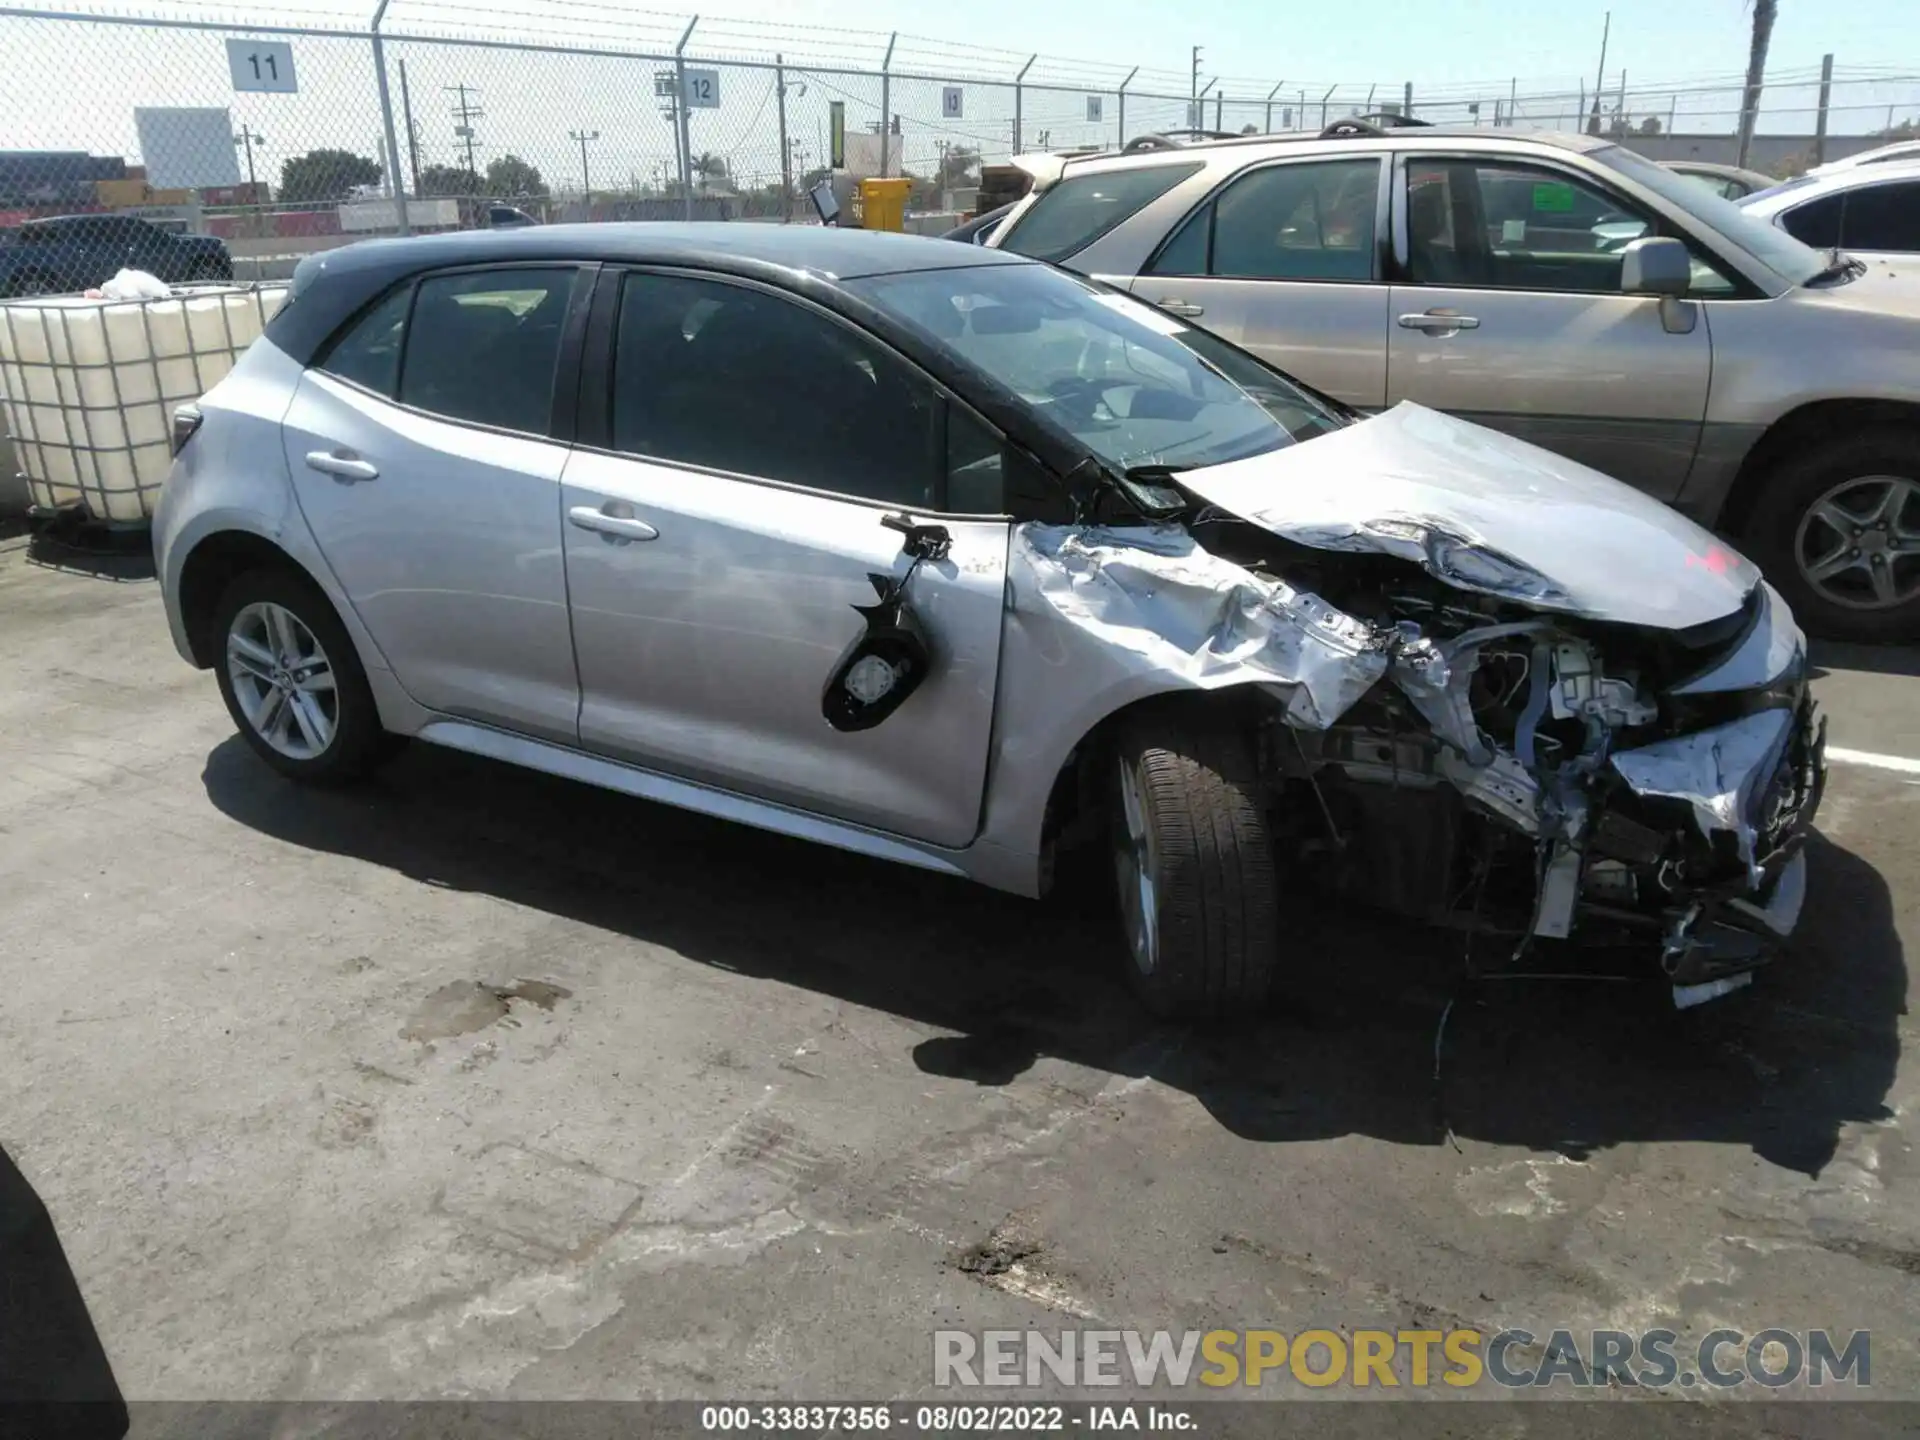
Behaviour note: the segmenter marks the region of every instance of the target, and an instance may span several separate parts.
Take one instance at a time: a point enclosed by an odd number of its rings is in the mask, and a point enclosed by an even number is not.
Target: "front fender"
[[[1150,699],[1179,694],[1222,696],[1257,685],[1295,725],[1318,729],[1330,724],[1386,673],[1389,659],[1372,627],[1278,581],[1267,580],[1202,549],[1178,526],[1111,530],[1025,525],[1013,536],[982,840],[1010,853],[1039,856],[1053,782],[1078,747],[1116,713]]]

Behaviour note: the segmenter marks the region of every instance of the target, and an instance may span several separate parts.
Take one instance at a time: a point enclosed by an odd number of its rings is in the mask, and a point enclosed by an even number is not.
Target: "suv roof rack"
[[[1177,148],[1187,142],[1175,137],[1186,137],[1187,141],[1196,140],[1231,140],[1245,138],[1238,133],[1192,128],[1178,128],[1137,136],[1122,147],[1122,153],[1135,153],[1143,151]]]
[[[1320,138],[1336,138],[1360,135],[1380,136],[1395,128],[1418,127],[1429,127],[1431,122],[1394,112],[1374,112],[1368,114],[1343,117],[1326,126],[1320,134]]]

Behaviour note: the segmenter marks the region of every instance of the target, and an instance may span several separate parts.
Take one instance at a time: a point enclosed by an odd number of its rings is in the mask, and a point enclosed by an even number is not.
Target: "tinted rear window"
[[[1063,179],[1039,198],[1003,240],[1000,248],[1040,260],[1056,263],[1082,249],[1203,168],[1199,162],[1115,170]]]

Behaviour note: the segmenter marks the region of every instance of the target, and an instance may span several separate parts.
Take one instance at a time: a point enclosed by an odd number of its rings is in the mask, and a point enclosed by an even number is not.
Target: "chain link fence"
[[[187,3],[158,16],[0,9],[0,51],[10,63],[8,149],[0,154],[0,294],[97,284],[125,262],[172,279],[208,278],[206,252],[183,242],[217,236],[240,275],[282,273],[300,255],[367,236],[534,222],[684,218],[774,221],[811,219],[806,193],[838,156],[854,172],[912,177],[911,213],[969,211],[982,170],[1023,151],[1111,148],[1141,134],[1193,128],[1240,134],[1315,130],[1344,115],[1404,110],[1433,123],[1601,130],[1660,158],[1733,159],[1743,97],[1740,76],[1667,84],[1499,84],[1442,86],[1257,81],[1112,67],[908,37],[634,13],[604,0],[393,0],[363,21],[277,9],[267,25]],[[1832,159],[1920,116],[1920,76],[1863,66],[1769,77],[1752,157],[1757,167],[1785,174],[1812,162],[1817,131]],[[63,264],[51,263],[45,241],[64,225]],[[72,216],[101,219],[78,231]]]

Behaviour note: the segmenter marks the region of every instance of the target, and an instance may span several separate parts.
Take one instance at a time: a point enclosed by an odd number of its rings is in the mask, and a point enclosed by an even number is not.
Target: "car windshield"
[[[1755,257],[1791,284],[1802,285],[1828,269],[1827,257],[1692,180],[1615,144],[1592,152],[1591,158],[1605,164],[1677,206]]]
[[[1044,266],[1022,264],[942,269],[855,279],[847,287],[1000,385],[1014,391],[1044,422],[1063,430],[1115,471],[1149,467],[1189,469],[1272,451],[1338,428],[1346,422],[1283,376],[1211,336],[1129,297]]]

